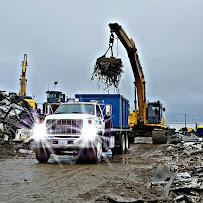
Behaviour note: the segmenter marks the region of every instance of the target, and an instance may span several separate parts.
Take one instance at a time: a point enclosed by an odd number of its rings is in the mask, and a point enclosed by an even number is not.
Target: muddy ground
[[[25,158],[17,157],[0,159],[0,201],[3,202],[87,202],[136,202],[137,200],[141,200],[161,202],[172,202],[167,197],[167,192],[165,187],[152,185],[152,180],[155,168],[159,165],[169,165],[171,161],[171,156],[165,156],[163,152],[168,145],[153,145],[149,142],[144,144],[137,144],[131,145],[130,151],[125,155],[118,155],[108,160],[107,159],[98,164],[75,164],[74,158],[67,157],[51,158],[47,164],[39,164],[34,157]]]

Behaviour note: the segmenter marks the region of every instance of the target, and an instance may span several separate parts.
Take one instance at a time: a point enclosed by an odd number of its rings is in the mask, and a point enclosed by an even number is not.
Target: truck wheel
[[[129,138],[128,134],[126,134],[125,139],[125,152],[127,153],[129,149],[130,146],[129,142]]]
[[[45,163],[49,160],[50,156],[50,153],[48,149],[46,148],[37,148],[35,154],[36,152],[36,159],[41,163]]]
[[[89,160],[90,162],[95,164],[100,162],[101,161],[101,157],[102,149],[101,145],[100,146],[90,149],[89,158]]]
[[[125,147],[126,149],[125,145],[126,146],[125,142],[125,138],[124,134],[121,134],[120,136],[119,147],[116,147],[113,151],[113,153],[117,154],[121,154],[125,153]]]
[[[135,140],[135,137],[128,136],[128,139],[130,144],[134,144]]]
[[[86,162],[95,163],[95,164],[100,162],[101,161],[102,147],[100,144],[99,146],[91,148],[87,148],[81,149],[81,150],[78,155],[79,156],[77,162]]]

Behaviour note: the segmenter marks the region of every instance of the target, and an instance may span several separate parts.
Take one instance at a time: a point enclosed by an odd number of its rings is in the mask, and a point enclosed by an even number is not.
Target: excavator
[[[167,139],[166,120],[164,114],[165,109],[160,101],[150,102],[146,103],[146,91],[145,84],[146,84],[142,68],[134,41],[130,39],[122,27],[117,23],[110,23],[109,25],[111,33],[110,40],[110,47],[112,50],[112,45],[113,39],[115,34],[125,48],[127,52],[128,56],[134,76],[135,80],[134,85],[134,93],[135,97],[134,104],[134,111],[129,113],[129,127],[131,128],[131,132],[129,140],[132,144],[134,142],[134,138],[139,136],[144,137],[152,137],[153,144],[166,143]],[[97,64],[108,63],[117,66],[118,60],[112,56],[108,58],[104,56],[97,59]]]
[[[18,96],[25,100],[29,105],[32,109],[36,109],[37,105],[35,100],[30,96],[27,96],[26,93],[26,82],[27,84],[26,73],[28,64],[27,61],[27,54],[24,54],[24,58],[22,62],[22,71],[20,81],[20,90]]]

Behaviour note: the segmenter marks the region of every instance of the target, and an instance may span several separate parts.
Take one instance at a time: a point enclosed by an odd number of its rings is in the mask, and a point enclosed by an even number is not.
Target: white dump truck
[[[128,112],[128,101],[120,95],[97,95],[76,95],[75,99],[66,103],[61,104],[55,112],[55,113],[46,117],[44,123],[37,125],[33,131],[36,142],[36,157],[39,162],[47,162],[50,157],[50,154],[62,155],[63,154],[70,154],[78,156],[79,161],[80,160],[90,161],[96,163],[100,161],[103,153],[111,150],[116,153],[123,153],[127,151],[129,147],[128,142],[128,134],[129,132],[127,124]],[[107,102],[104,102],[105,98]],[[117,124],[121,127],[115,125]]]

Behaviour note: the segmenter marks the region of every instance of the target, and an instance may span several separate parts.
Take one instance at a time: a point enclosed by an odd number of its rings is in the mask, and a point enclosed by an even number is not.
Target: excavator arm
[[[162,114],[163,110],[163,106],[159,101],[146,103],[146,98],[145,81],[143,72],[141,64],[139,58],[136,46],[132,39],[130,39],[126,33],[120,25],[116,23],[109,24],[111,32],[109,43],[109,47],[105,54],[97,59],[94,69],[93,77],[98,76],[99,74],[99,79],[107,83],[107,87],[113,85],[116,89],[120,78],[120,74],[122,70],[122,64],[121,59],[114,57],[112,48],[114,40],[114,34],[116,35],[126,49],[133,73],[135,78],[134,85],[134,93],[135,97],[134,104],[134,112],[129,113],[128,121],[130,125],[129,126],[131,129],[129,136],[129,141],[134,144],[134,137],[152,137],[152,141],[154,144],[167,143],[167,130],[162,124],[163,116]],[[105,57],[109,49],[111,49],[111,57]]]
[[[24,54],[24,58],[22,62],[22,71],[20,81],[20,87],[19,96],[26,96],[26,76],[27,62],[27,56],[28,55]]]
[[[147,123],[146,116],[146,108],[147,110],[146,98],[145,81],[143,72],[142,68],[137,51],[135,44],[132,39],[131,40],[121,26],[117,23],[110,23],[109,26],[111,30],[112,33],[115,33],[125,48],[128,54],[129,59],[130,61],[134,76],[135,80],[134,84],[135,88],[135,93],[134,91],[135,98],[134,102],[135,116],[137,116],[137,123],[141,123],[145,125]]]
[[[24,54],[24,57],[22,63],[22,70],[20,80],[20,89],[19,93],[18,97],[19,96],[24,99],[24,100],[28,102],[28,103],[32,109],[36,109],[37,105],[35,100],[30,96],[27,96],[26,91],[26,84],[27,86],[26,82],[27,84],[26,73],[28,64],[27,59],[27,54]]]

